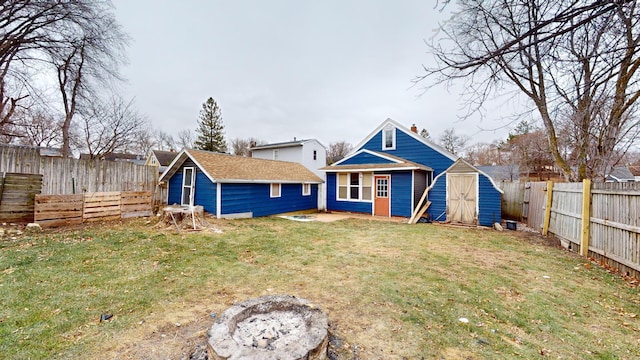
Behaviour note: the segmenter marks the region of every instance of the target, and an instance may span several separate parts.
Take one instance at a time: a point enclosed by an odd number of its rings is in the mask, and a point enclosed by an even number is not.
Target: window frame
[[[310,196],[311,194],[311,184],[307,183],[303,183],[302,186],[302,196]]]
[[[336,201],[362,202],[373,202],[373,186],[374,172],[346,172],[344,173],[336,173]],[[352,184],[353,175],[357,175],[357,184]],[[357,190],[358,196],[357,198],[352,198],[352,193]],[[365,189],[368,189],[368,199],[364,198]],[[341,198],[340,191],[342,187],[345,196]],[[342,179],[346,179],[346,182],[341,182],[341,175],[343,175]]]
[[[181,191],[181,206],[193,206],[193,204],[195,197],[194,193],[195,187],[196,174],[195,167],[183,167],[183,173]],[[185,188],[189,188],[189,199],[188,203],[184,203],[185,192]],[[187,178],[186,174],[189,169],[191,172],[190,183],[188,186],[186,183]]]
[[[396,148],[396,128],[392,126],[388,126],[382,129],[382,150],[395,150]],[[390,136],[391,145],[387,147],[387,139],[388,141]]]
[[[282,194],[282,190],[281,183],[270,183],[270,198],[280,198]],[[275,190],[273,189],[277,189],[277,191],[273,191]]]

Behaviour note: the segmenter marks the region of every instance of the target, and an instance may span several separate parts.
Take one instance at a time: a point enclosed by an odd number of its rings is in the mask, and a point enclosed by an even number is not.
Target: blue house
[[[447,221],[490,226],[501,220],[501,190],[487,174],[435,144],[417,134],[415,127],[409,129],[388,118],[372,132],[348,155],[340,161],[322,169],[326,172],[327,210],[366,213],[378,216],[389,216],[412,217],[428,203],[427,214],[434,221]]]
[[[318,186],[323,180],[299,163],[251,158],[197,150],[188,149],[179,153],[159,179],[168,183],[168,194],[167,203],[185,206],[202,205],[204,210],[221,218],[255,217],[304,210],[317,209],[317,200]]]

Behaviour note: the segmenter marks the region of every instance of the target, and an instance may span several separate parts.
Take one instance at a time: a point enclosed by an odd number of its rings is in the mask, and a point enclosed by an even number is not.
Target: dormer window
[[[395,150],[396,141],[395,137],[396,133],[396,128],[392,126],[388,126],[383,129],[382,138],[382,149],[385,150]]]

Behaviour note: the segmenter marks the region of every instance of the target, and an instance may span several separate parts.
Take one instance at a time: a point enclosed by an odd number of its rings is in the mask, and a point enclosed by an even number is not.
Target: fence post
[[[590,220],[591,184],[591,179],[583,179],[582,206],[582,227],[580,245],[580,254],[585,257],[588,256],[589,241],[590,233]]]
[[[542,235],[545,236],[548,234],[548,230],[549,230],[551,210],[553,194],[553,181],[547,181],[547,190],[546,188],[547,195],[545,207],[545,212],[542,233]]]

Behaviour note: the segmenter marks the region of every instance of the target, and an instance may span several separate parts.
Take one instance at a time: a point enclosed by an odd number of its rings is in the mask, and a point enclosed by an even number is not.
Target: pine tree
[[[226,141],[224,135],[224,126],[222,122],[221,110],[215,100],[211,96],[202,106],[199,117],[197,130],[198,136],[194,144],[196,149],[219,152],[226,152],[227,148]]]

